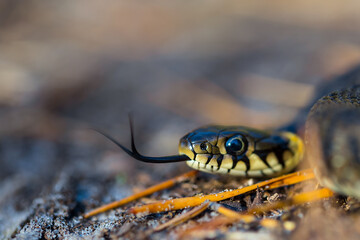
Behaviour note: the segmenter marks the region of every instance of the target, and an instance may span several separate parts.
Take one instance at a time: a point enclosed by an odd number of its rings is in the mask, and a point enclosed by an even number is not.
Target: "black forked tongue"
[[[176,155],[160,157],[150,157],[142,155],[137,151],[134,140],[133,127],[131,117],[129,117],[130,124],[131,138],[131,150],[127,148],[122,145],[112,137],[100,131],[96,130],[98,132],[110,140],[119,147],[132,157],[138,160],[143,162],[154,163],[168,163],[185,161],[190,160],[188,156],[184,155]]]

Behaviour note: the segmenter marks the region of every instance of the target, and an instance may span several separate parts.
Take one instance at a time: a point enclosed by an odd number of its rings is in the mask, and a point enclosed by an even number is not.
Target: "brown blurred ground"
[[[133,227],[126,231],[122,228],[128,220],[117,217],[114,212],[102,215],[95,222],[82,223],[77,216],[93,207],[129,195],[134,188],[143,188],[187,169],[183,164],[155,166],[135,162],[87,127],[94,127],[106,130],[124,144],[129,142],[127,113],[134,112],[137,143],[142,152],[151,155],[176,154],[178,139],[193,128],[209,123],[245,125],[262,128],[278,127],[291,121],[298,111],[310,99],[316,84],[332,76],[343,72],[360,61],[360,3],[356,1],[255,1],[248,2],[228,1],[165,2],[109,1],[105,3],[93,1],[59,1],[55,2],[35,1],[22,2],[9,0],[0,2],[0,226],[1,238],[17,237],[27,239],[87,236],[97,238],[124,234],[131,239]],[[150,238],[171,237],[172,232],[164,232]],[[144,228],[152,227],[148,218],[140,221]]]

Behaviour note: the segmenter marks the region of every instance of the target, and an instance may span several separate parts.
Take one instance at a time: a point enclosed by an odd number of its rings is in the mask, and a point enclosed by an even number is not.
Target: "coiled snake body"
[[[360,198],[360,85],[356,85],[352,87],[334,91],[318,100],[311,110],[306,123],[306,141],[307,157],[314,168],[315,173],[319,182],[337,192],[340,193]]]

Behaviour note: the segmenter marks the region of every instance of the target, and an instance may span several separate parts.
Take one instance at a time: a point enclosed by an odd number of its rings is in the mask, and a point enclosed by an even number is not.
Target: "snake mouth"
[[[131,116],[129,116],[130,129],[131,135],[131,150],[127,148],[121,144],[119,142],[109,135],[103,132],[98,130],[93,129],[107,138],[119,147],[129,155],[139,161],[150,163],[164,163],[181,162],[191,160],[187,155],[175,155],[159,157],[153,157],[145,156],[139,153],[135,145],[133,126]]]

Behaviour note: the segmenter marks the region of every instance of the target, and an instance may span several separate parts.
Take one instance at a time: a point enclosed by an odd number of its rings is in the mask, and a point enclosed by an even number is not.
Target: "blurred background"
[[[261,128],[275,128],[290,122],[310,99],[317,84],[343,72],[360,62],[360,1],[320,1],[308,0],[282,1],[127,1],[26,1],[5,0],[0,3],[0,227],[3,237],[20,232],[36,201],[50,193],[63,193],[65,189],[80,202],[86,198],[89,205],[112,200],[128,195],[137,184],[155,182],[187,169],[183,164],[149,165],[135,162],[90,128],[102,129],[129,147],[128,113],[132,111],[135,121],[135,137],[140,152],[153,156],[176,154],[179,138],[195,128],[210,123],[243,125]]]

